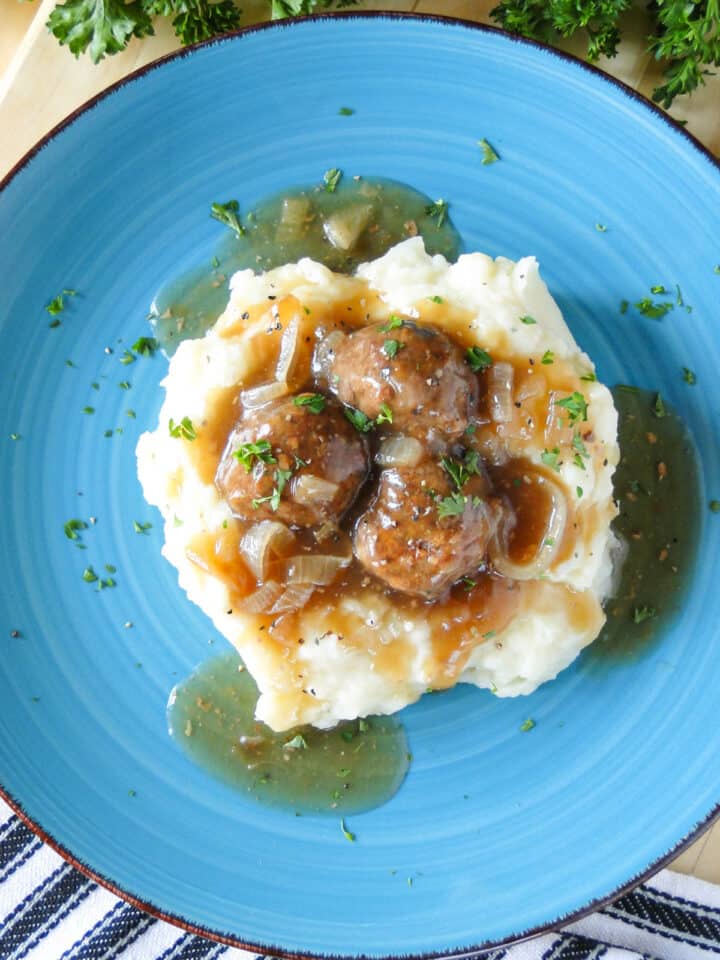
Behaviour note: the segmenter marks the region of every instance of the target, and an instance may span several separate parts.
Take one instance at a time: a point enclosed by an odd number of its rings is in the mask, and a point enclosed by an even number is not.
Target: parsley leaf
[[[61,44],[66,44],[75,56],[87,51],[95,64],[107,54],[114,54],[124,49],[133,36],[138,38],[150,35],[154,32],[150,16],[141,0],[128,4],[120,0],[68,0],[51,11],[47,26]]]
[[[535,325],[537,322],[531,315],[525,315],[520,317],[521,322],[526,325]]]
[[[443,226],[447,218],[447,213],[449,206],[448,202],[441,198],[426,206],[424,210],[425,215],[432,219],[434,218],[437,227],[439,228]]]
[[[393,418],[392,410],[387,403],[382,403],[377,417],[375,422],[378,426],[386,422],[392,424]]]
[[[347,405],[344,409],[344,414],[351,424],[361,433],[368,433],[374,428],[374,422],[361,411]]]
[[[342,177],[342,171],[336,168],[331,168],[325,172],[323,179],[325,186],[325,190],[330,193],[334,193],[338,186]]]
[[[468,499],[458,491],[455,491],[449,495],[437,501],[438,513],[440,519],[459,515],[463,513]]]
[[[339,115],[344,116],[350,116],[354,114],[355,110],[349,107],[343,106],[338,111]]]
[[[388,339],[385,340],[381,349],[384,354],[390,359],[394,358],[400,350],[404,348],[405,344],[395,339]]]
[[[696,385],[697,379],[695,373],[690,369],[686,367],[683,367],[683,379],[687,384],[692,385]]]
[[[550,350],[546,350],[543,355],[541,359],[541,363],[545,365],[554,364],[554,353]]]
[[[649,298],[644,298],[634,304],[642,316],[654,319],[660,319],[674,309],[674,304],[670,301],[653,301]]]
[[[491,145],[484,137],[477,142],[482,151],[482,159],[481,161],[482,165],[489,165],[499,160],[500,158],[498,154]]]
[[[314,414],[319,414],[325,409],[326,403],[326,398],[321,394],[315,393],[297,395],[293,400],[293,404],[299,407],[306,406]]]
[[[88,528],[88,524],[80,519],[71,519],[64,524],[64,532],[66,537],[71,540],[76,541],[80,540],[81,536],[79,532]]]
[[[142,356],[153,356],[158,348],[158,341],[152,337],[141,336],[132,346],[132,350],[136,353]]]
[[[391,314],[387,323],[379,327],[379,332],[386,333],[403,326],[404,320],[400,317],[394,314]]]
[[[655,399],[652,410],[653,413],[656,418],[664,418],[667,414],[663,399],[660,393],[658,393]]]
[[[562,408],[567,411],[569,422],[574,423],[580,420],[587,421],[587,403],[582,393],[574,391],[571,395],[560,400],[555,401],[555,405]]]
[[[255,442],[244,442],[231,454],[245,467],[245,471],[249,473],[255,460],[268,464],[274,464],[277,462],[276,458],[272,455],[270,442],[266,440],[262,440]]]
[[[483,349],[477,346],[467,348],[465,358],[473,372],[480,372],[492,366],[493,360],[490,354]]]
[[[656,610],[652,607],[644,606],[640,608],[636,607],[633,612],[633,621],[635,624],[639,624],[649,619],[653,619],[656,615]]]
[[[75,290],[67,289],[63,289],[62,292],[55,297],[46,305],[45,309],[51,316],[55,317],[65,309],[65,296],[75,296],[77,295]]]
[[[558,447],[555,447],[551,450],[544,449],[540,456],[541,462],[546,466],[558,472],[560,471],[559,455],[560,451]]]
[[[238,201],[233,199],[224,203],[213,202],[211,205],[211,217],[217,220],[227,226],[235,233],[238,238],[245,234],[245,229],[240,222],[239,215],[239,205]]]
[[[194,441],[197,435],[191,420],[186,416],[177,425],[171,417],[168,423],[169,435],[174,438],[181,438],[190,441]]]

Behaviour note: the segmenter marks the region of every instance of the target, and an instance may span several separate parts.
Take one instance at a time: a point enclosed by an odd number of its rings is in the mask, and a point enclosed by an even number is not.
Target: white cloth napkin
[[[147,914],[117,898],[71,866],[33,834],[0,799],[0,960],[216,960],[256,960],[256,954],[222,945],[191,934]],[[486,954],[488,960],[692,960],[720,955],[720,887],[665,870],[606,908],[556,932]]]

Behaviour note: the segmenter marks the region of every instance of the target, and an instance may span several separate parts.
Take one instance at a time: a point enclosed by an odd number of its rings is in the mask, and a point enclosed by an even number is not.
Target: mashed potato
[[[157,430],[142,435],[137,448],[138,471],[146,499],[160,509],[165,521],[164,555],[177,569],[181,586],[237,649],[261,690],[256,716],[278,731],[304,722],[326,728],[344,719],[397,711],[428,691],[467,681],[503,697],[529,693],[564,669],[598,634],[605,620],[601,605],[611,586],[614,542],[609,526],[616,512],[612,496],[612,473],[618,461],[617,418],[609,390],[595,379],[591,360],[578,348],[531,257],[514,262],[477,253],[462,256],[455,264],[427,255],[420,237],[400,243],[379,259],[361,266],[354,277],[341,276],[308,259],[258,275],[245,270],[232,277],[230,301],[223,315],[203,338],[182,342],[171,361]],[[489,562],[435,601],[393,590],[363,569],[338,577],[343,586],[319,586],[300,608],[249,613],[243,606],[263,585],[239,559],[244,529],[214,481],[217,467],[240,409],[238,394],[269,381],[282,358],[283,334],[294,323],[299,342],[298,369],[308,370],[313,349],[333,330],[387,321],[395,315],[442,330],[465,350],[476,345],[492,357],[493,365],[480,371],[480,408],[466,432],[514,520],[496,528]],[[535,491],[544,497],[544,522],[537,521]],[[294,389],[308,389],[305,372]]]

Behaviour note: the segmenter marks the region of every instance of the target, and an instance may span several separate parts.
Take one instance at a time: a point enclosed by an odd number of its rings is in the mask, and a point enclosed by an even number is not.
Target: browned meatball
[[[397,590],[429,599],[436,598],[453,583],[478,568],[484,561],[488,541],[492,536],[500,517],[501,505],[496,498],[488,497],[488,482],[482,474],[474,473],[458,487],[448,471],[435,461],[426,461],[417,467],[388,469],[381,472],[376,500],[356,524],[354,546],[356,556],[365,568]]]
[[[391,409],[393,427],[418,437],[437,434],[444,438],[456,438],[462,434],[476,408],[478,397],[477,379],[464,360],[462,350],[443,333],[434,328],[404,320],[401,325],[393,326],[393,319],[387,323],[370,325],[354,332],[336,346],[330,373],[330,385],[341,401],[357,408],[374,421],[385,404]]]
[[[237,517],[248,520],[276,519],[295,527],[309,527],[321,524],[329,519],[338,520],[354,500],[367,475],[369,462],[366,442],[348,422],[340,405],[331,398],[303,394],[289,397],[244,413],[230,434],[216,473],[216,485]],[[302,402],[315,398],[315,403]]]

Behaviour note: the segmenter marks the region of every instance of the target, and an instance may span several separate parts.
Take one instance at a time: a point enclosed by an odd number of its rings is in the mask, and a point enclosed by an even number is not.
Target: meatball
[[[252,410],[246,410],[231,431],[216,473],[216,485],[236,517],[247,520],[275,519],[296,527],[313,527],[330,519],[338,520],[353,502],[368,473],[369,459],[365,440],[349,423],[338,403],[319,394],[288,397]]]
[[[334,348],[334,357],[330,371],[330,386],[341,401],[357,408],[374,421],[385,404],[391,409],[393,428],[423,438],[432,433],[450,439],[459,437],[466,428],[478,402],[478,380],[465,362],[462,350],[443,333],[434,328],[392,318],[389,323],[372,325],[356,330]]]
[[[501,514],[500,500],[488,496],[489,483],[481,473],[459,474],[460,485],[449,471],[436,461],[426,461],[417,467],[388,469],[381,472],[377,495],[373,503],[356,523],[354,545],[356,557],[365,568],[397,590],[428,599],[436,598],[461,577],[477,569],[484,561],[488,542],[493,535]],[[458,479],[458,462],[444,459]]]

